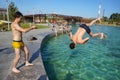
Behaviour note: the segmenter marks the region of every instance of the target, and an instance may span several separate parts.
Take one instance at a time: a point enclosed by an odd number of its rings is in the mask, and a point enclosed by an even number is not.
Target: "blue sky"
[[[101,15],[102,17],[102,13],[105,8],[105,16],[109,17],[112,13],[120,13],[120,0],[8,0],[9,1],[13,1],[18,8],[20,12],[21,11],[24,14],[30,13],[28,14],[37,13],[53,13],[62,14],[66,15],[79,16],[87,18],[96,18],[98,15],[98,8],[99,4],[102,4],[101,11]],[[1,0],[0,1],[0,5],[2,5],[2,7],[5,3],[3,4],[1,4],[7,0]]]

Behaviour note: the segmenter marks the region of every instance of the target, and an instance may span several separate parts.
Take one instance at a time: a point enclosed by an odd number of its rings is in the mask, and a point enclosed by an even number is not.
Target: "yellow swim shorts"
[[[24,46],[24,42],[22,41],[13,41],[12,44],[13,48],[18,48],[18,49],[23,47]]]

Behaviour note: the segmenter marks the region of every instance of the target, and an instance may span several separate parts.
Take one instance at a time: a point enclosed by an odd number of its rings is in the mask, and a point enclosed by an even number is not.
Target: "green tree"
[[[114,22],[120,22],[120,14],[116,13],[114,13],[110,16],[109,20],[113,21]]]
[[[108,20],[108,18],[106,16],[102,18],[103,23],[104,22],[107,22]]]
[[[14,2],[11,2],[8,7],[9,13],[10,22],[11,21],[15,20],[14,19],[14,15],[17,10],[18,12],[18,8],[15,6]]]
[[[4,19],[3,18],[3,14],[1,12],[0,14],[0,20]]]
[[[0,12],[0,20],[6,20],[7,18],[6,12]]]

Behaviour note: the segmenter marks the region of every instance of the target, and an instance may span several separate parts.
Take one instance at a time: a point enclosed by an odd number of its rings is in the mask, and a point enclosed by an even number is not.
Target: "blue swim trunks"
[[[81,24],[80,27],[85,29],[88,34],[90,34],[91,31],[89,27],[85,24]]]

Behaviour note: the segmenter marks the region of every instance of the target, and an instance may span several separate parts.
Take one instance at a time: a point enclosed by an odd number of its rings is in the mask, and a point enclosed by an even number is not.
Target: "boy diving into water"
[[[71,42],[69,46],[72,50],[73,49],[75,48],[77,44],[85,44],[89,39],[89,37],[87,37],[83,39],[83,35],[84,36],[86,32],[92,37],[94,37],[99,36],[101,40],[102,39],[104,39],[102,38],[106,36],[101,32],[99,33],[93,33],[95,34],[92,33],[89,27],[93,25],[96,21],[100,21],[100,18],[98,18],[94,20],[89,23],[84,24],[80,25],[78,29],[74,35],[72,35],[72,32],[69,33],[71,41],[72,39],[72,44]]]

